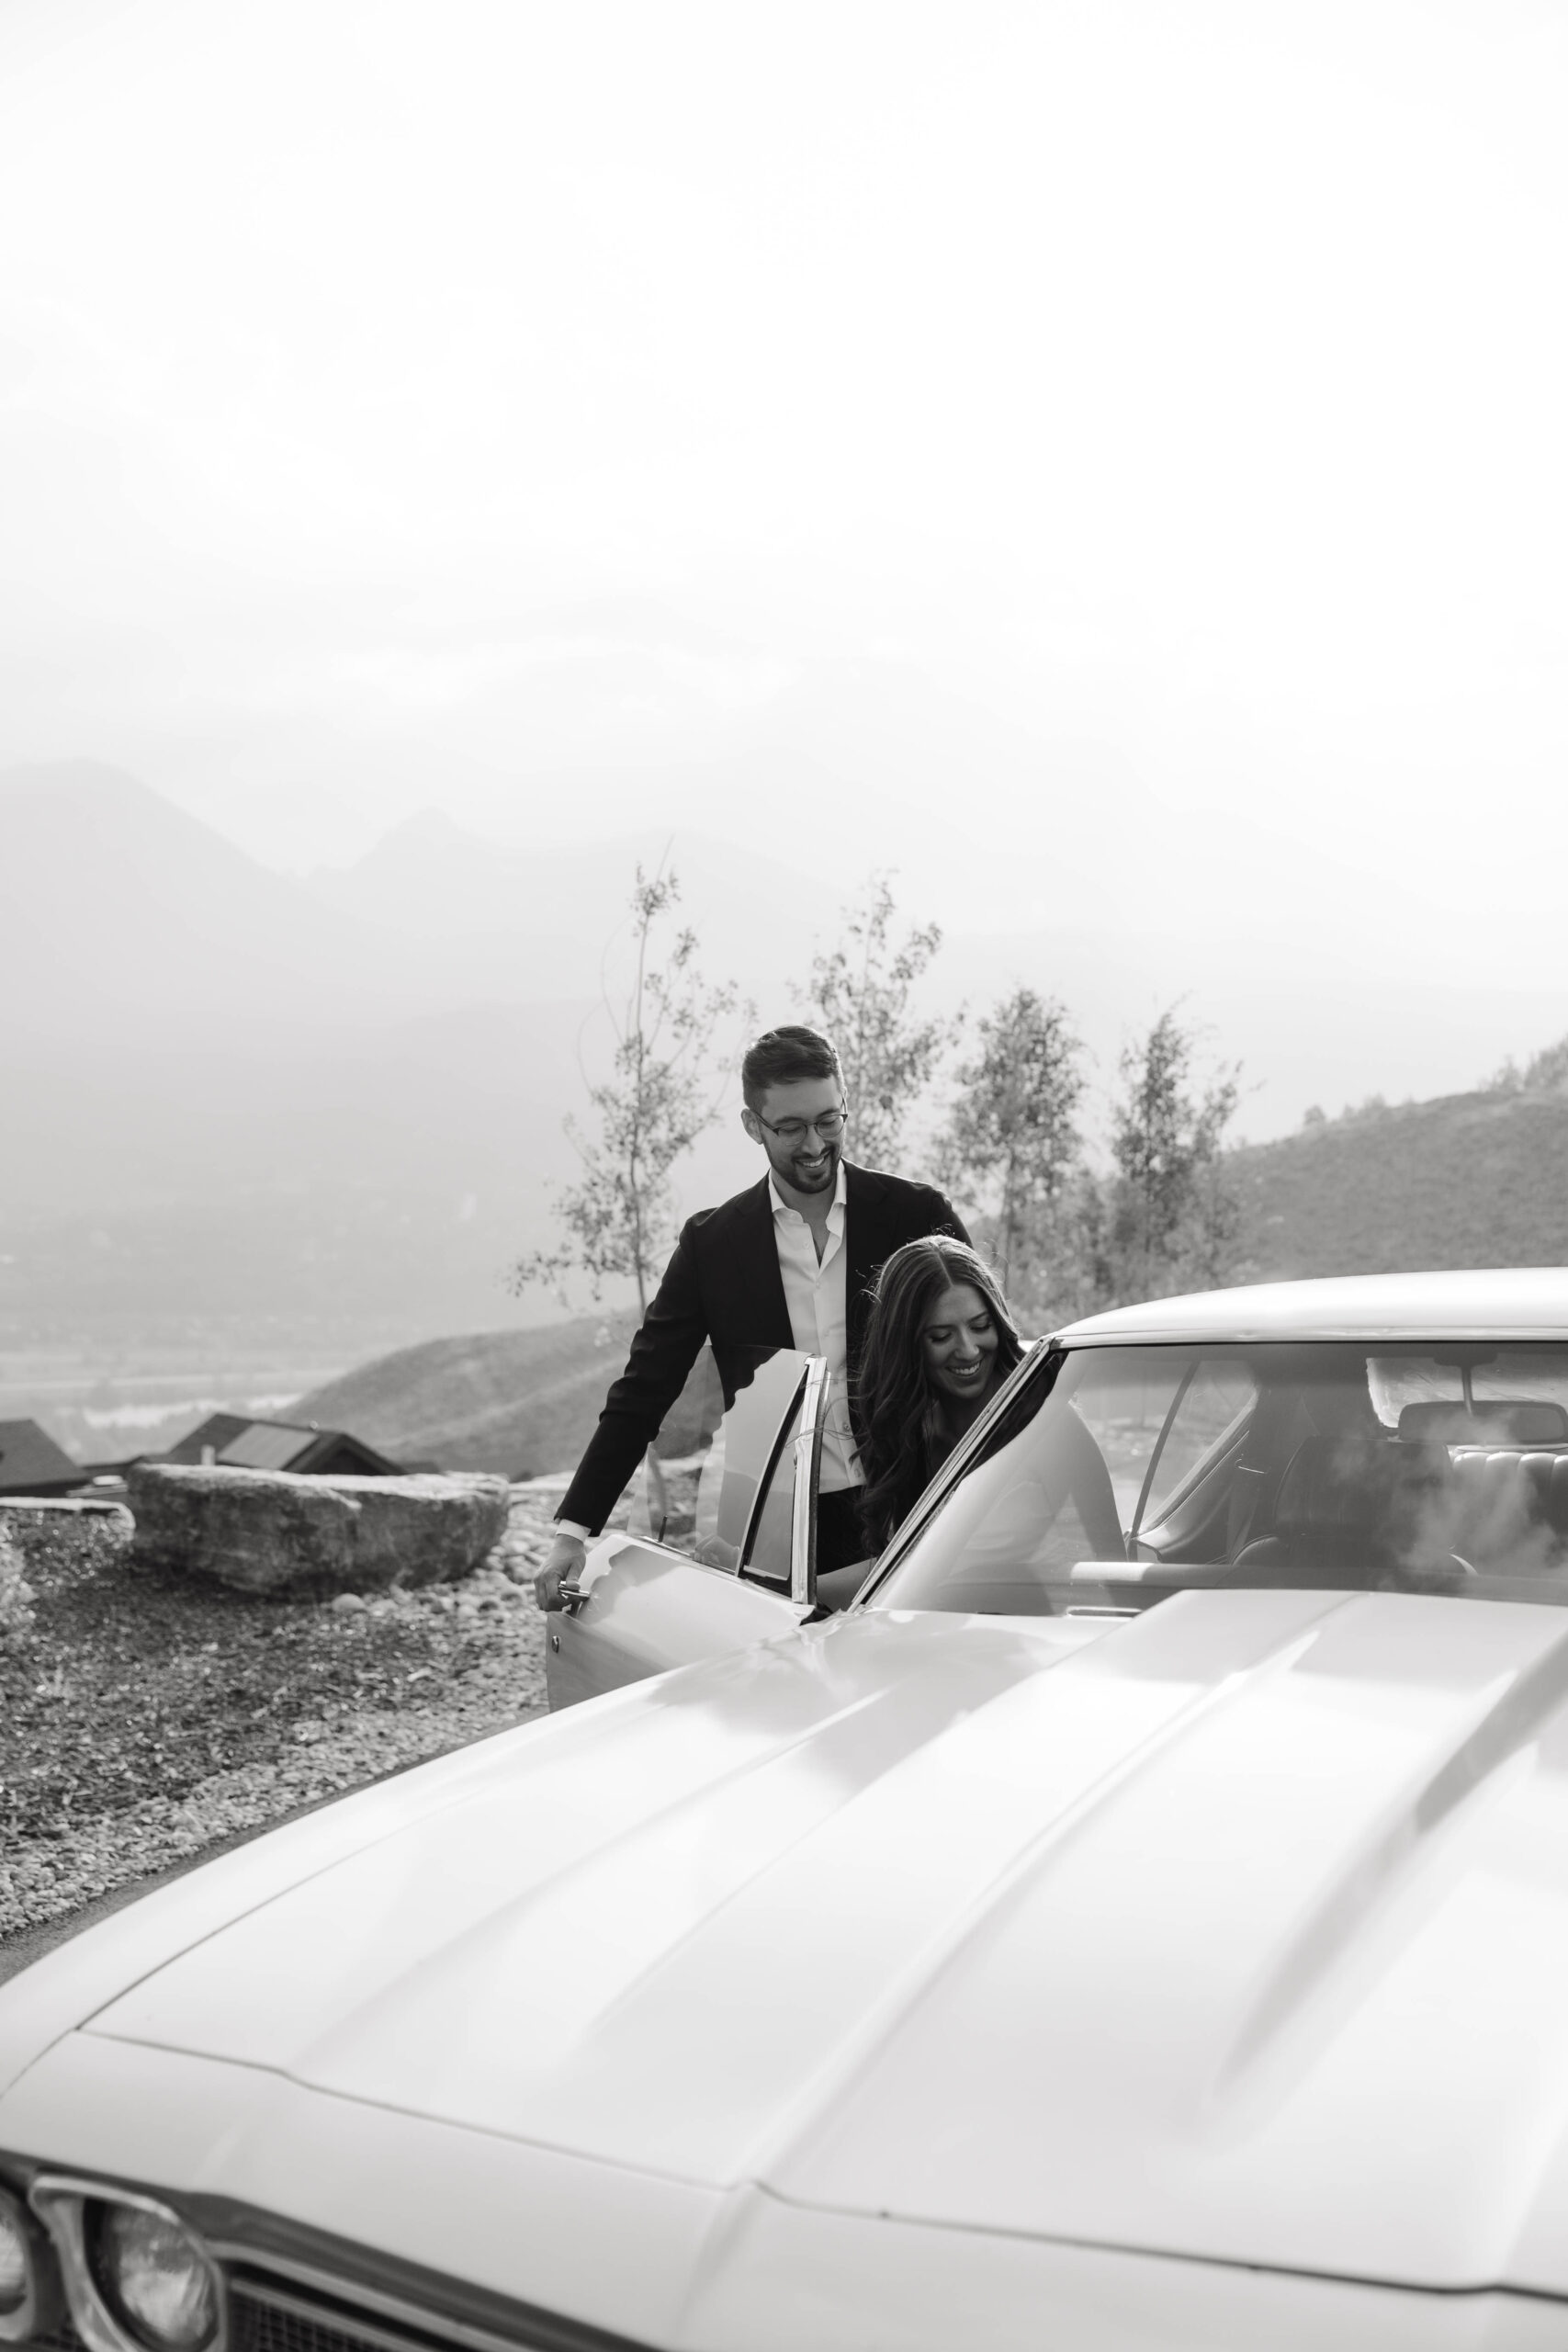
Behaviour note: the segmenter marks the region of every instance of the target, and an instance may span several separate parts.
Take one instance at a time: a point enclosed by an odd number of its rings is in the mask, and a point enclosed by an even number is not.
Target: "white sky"
[[[1064,844],[1116,892],[1130,832],[1158,837],[1176,991],[1183,896],[1213,909],[1213,868],[1247,821],[1243,890],[1273,892],[1287,933],[1325,911],[1305,843],[1362,876],[1374,978],[1438,967],[1487,988],[1558,989],[1568,710],[1568,8],[1525,0],[958,5],[583,5],[583,0],[0,0],[0,762],[86,754],[118,761],[282,864],[344,856],[424,804],[512,838],[693,823],[860,874],[889,857],[949,924],[1036,922]]]

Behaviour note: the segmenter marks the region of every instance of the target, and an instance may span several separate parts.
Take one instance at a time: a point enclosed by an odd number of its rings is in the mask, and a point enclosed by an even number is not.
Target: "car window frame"
[[[826,1357],[792,1347],[769,1351],[770,1356],[793,1355],[800,1360],[801,1370],[790,1401],[770,1440],[768,1453],[750,1504],[734,1566],[702,1557],[645,1530],[615,1531],[618,1539],[653,1549],[706,1575],[742,1584],[807,1612],[816,1606],[818,1493],[829,1375]],[[789,1584],[753,1572],[750,1564],[769,1493],[787,1451],[793,1453],[795,1478],[791,1508],[791,1558]],[[720,1415],[719,1429],[734,1409],[733,1401]]]
[[[1189,1393],[1203,1358],[1200,1351],[1195,1350],[1179,1379],[1147,1463],[1129,1524],[1125,1532],[1125,1541],[1130,1544],[1138,1540],[1160,1462],[1178,1415]]]
[[[828,1374],[826,1357],[805,1353],[805,1366],[795,1396],[776,1433],[764,1472],[759,1479],[736,1570],[716,1570],[807,1610],[815,1604],[818,1501]],[[793,1455],[794,1485],[791,1498],[790,1576],[787,1590],[777,1579],[754,1572],[750,1558],[761,1532],[762,1517],[773,1484],[787,1452]]]

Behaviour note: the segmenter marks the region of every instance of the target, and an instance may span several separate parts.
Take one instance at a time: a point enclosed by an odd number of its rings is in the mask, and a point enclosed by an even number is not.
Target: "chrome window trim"
[[[748,1511],[736,1573],[740,1579],[782,1595],[774,1579],[751,1571],[751,1554],[761,1532],[763,1514],[773,1483],[788,1451],[798,1474],[798,1439],[805,1430],[811,1396],[811,1373],[818,1359],[806,1356],[787,1408],[779,1422]],[[794,1593],[795,1515],[792,1508],[790,1595]],[[791,1438],[791,1425],[798,1419],[798,1428]]]
[[[992,1424],[1033,1372],[1062,1344],[1053,1336],[1045,1336],[1030,1343],[987,1408],[944,1463],[899,1526],[852,1605],[857,1609],[867,1605],[950,1492],[966,1473],[977,1450],[985,1442]]]
[[[164,2201],[114,2184],[78,2176],[41,2173],[30,2184],[28,2199],[54,2243],[72,2318],[89,2352],[149,2352],[148,2344],[116,2319],[99,2293],[86,2252],[83,2208],[90,2201],[128,2206],[170,2222],[197,2245],[213,2285],[217,2319],[214,2333],[201,2352],[227,2352],[229,2335],[227,2294],[222,2270],[207,2241],[186,2216]]]
[[[815,1603],[817,1512],[824,1411],[828,1389],[828,1366],[825,1357],[809,1357],[801,1407],[800,1427],[794,1441],[795,1461],[791,1555],[791,1601],[807,1610]]]

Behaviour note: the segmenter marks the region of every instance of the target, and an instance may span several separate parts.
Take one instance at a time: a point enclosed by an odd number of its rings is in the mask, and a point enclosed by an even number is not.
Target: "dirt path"
[[[543,1503],[515,1507],[503,1545],[464,1584],[374,1599],[359,1609],[237,1596],[175,1579],[128,1575],[123,1547],[106,1546],[89,1561],[28,1560],[37,1621],[25,1647],[0,1656],[0,1975],[157,1882],[316,1804],[539,1713],[544,1704],[544,1627],[526,1577],[547,1541]]]
[[[0,1939],[0,1984],[74,1935],[161,1885],[177,1879],[203,1863],[352,1792],[335,1789],[331,1794],[214,1839],[165,1868],[118,1884],[73,1910]],[[547,1711],[542,1699],[508,1721],[524,1721]],[[412,1764],[431,1759],[427,1756],[412,1758]]]

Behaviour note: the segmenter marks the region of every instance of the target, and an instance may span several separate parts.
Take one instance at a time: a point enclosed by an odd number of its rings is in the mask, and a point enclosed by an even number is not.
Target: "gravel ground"
[[[86,1547],[44,1520],[18,1535],[33,1600],[31,1632],[0,1653],[0,1950],[103,1897],[322,1800],[514,1724],[544,1709],[544,1625],[526,1579],[547,1544],[547,1503],[533,1498],[515,1500],[503,1544],[462,1585],[394,1593],[352,1604],[260,1599],[129,1566],[129,1521],[104,1521]]]

